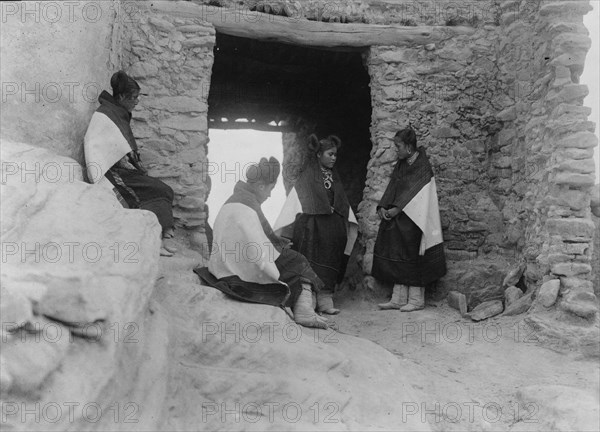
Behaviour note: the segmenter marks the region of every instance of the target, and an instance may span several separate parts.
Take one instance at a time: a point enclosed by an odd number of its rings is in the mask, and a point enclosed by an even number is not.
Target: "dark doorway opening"
[[[208,105],[209,128],[230,129],[249,129],[302,133],[316,133],[320,138],[334,133],[342,139],[343,145],[337,166],[351,203],[355,210],[361,200],[366,176],[366,168],[372,147],[370,138],[371,106],[369,76],[363,63],[363,51],[357,50],[341,51],[304,47],[274,42],[266,42],[226,35],[217,33]]]

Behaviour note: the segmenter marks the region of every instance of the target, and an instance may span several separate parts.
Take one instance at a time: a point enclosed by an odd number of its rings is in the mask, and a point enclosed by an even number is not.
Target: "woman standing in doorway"
[[[397,309],[408,312],[423,309],[425,286],[441,278],[446,272],[445,259],[435,180],[432,168],[423,147],[417,147],[416,133],[409,127],[395,134],[394,142],[398,150],[398,159],[386,190],[377,207],[377,212],[381,219],[379,230],[375,245],[372,274],[377,280],[394,284],[391,301],[378,305],[382,309]]]
[[[287,198],[283,208],[275,224],[275,229],[292,241],[292,248],[305,256],[313,269],[326,286],[317,293],[317,312],[336,315],[340,311],[333,305],[333,294],[335,286],[343,276],[347,259],[351,252],[357,236],[357,222],[349,203],[335,166],[337,159],[338,150],[341,146],[341,140],[334,134],[320,140],[314,134],[309,137],[310,156],[306,167],[302,172]]]

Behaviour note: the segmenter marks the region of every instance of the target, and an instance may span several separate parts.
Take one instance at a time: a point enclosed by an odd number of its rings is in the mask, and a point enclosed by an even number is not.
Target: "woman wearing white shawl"
[[[261,205],[271,194],[280,172],[280,165],[276,158],[262,158],[260,162],[249,167],[246,172],[247,182],[240,181],[235,185],[233,195],[228,199],[219,212],[214,223],[212,252],[207,268],[199,268],[194,270],[204,282],[238,299],[284,307],[288,306],[292,308],[295,322],[306,327],[328,328],[327,320],[315,313],[312,304],[312,293],[321,290],[324,284],[315,273],[304,256],[289,248],[289,241],[276,235],[262,212]]]
[[[424,295],[425,287],[445,275],[446,267],[436,185],[433,170],[423,147],[417,147],[416,134],[410,127],[397,133],[394,140],[398,150],[398,159],[386,190],[377,207],[378,215],[382,218],[375,245],[372,275],[378,280],[394,284],[391,301],[378,305],[382,309],[399,309],[405,313],[425,308]]]
[[[109,186],[108,181],[114,187],[121,202],[129,208],[144,209],[155,213],[162,227],[162,235],[164,239],[173,237],[173,229],[174,223],[172,210],[173,190],[160,180],[149,176],[141,163],[137,144],[130,126],[131,113],[137,104],[140,92],[140,85],[122,70],[113,75],[111,79],[112,95],[105,91],[101,93],[98,100],[101,105],[93,115],[84,139],[84,148],[88,178],[91,182]],[[160,252],[162,256],[171,256],[175,248],[163,243]]]

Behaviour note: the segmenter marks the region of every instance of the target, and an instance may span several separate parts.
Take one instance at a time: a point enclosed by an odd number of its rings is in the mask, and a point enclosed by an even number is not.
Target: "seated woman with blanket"
[[[424,290],[426,285],[442,277],[446,272],[446,267],[435,180],[432,168],[423,147],[416,148],[416,134],[411,127],[397,132],[394,141],[398,150],[398,159],[385,192],[377,207],[377,213],[382,218],[375,245],[372,275],[378,280],[394,284],[391,301],[378,305],[382,309],[397,309],[407,312],[424,309]]]
[[[337,160],[337,153],[342,141],[335,135],[319,140],[316,135],[310,135],[309,140],[310,157],[307,164],[289,194],[282,210],[275,224],[275,231],[292,240],[292,248],[305,256],[320,279],[324,282],[325,286],[317,295],[317,312],[336,315],[340,311],[333,305],[333,293],[336,285],[344,275],[346,264],[357,236],[357,222],[349,203],[339,176],[334,167]]]
[[[144,209],[155,213],[162,228],[162,239],[173,237],[173,228],[174,224],[172,206],[174,195],[173,190],[160,180],[149,176],[141,163],[137,144],[130,126],[131,113],[139,101],[140,85],[123,71],[119,71],[111,77],[112,96],[105,90],[99,95],[100,106],[93,115],[84,139],[84,150],[89,180],[93,183],[108,185],[107,179],[129,208]],[[164,239],[160,252],[161,256],[172,256],[176,249],[165,244]]]
[[[289,248],[289,242],[274,233],[261,208],[261,204],[270,196],[282,168],[276,158],[262,158],[259,163],[249,166],[246,172],[247,182],[238,181],[234,188],[233,194],[225,203],[216,217],[213,228],[213,249],[207,268],[194,269],[203,281],[234,297],[244,300],[275,305],[283,307],[288,306],[292,307],[295,322],[306,327],[328,328],[327,320],[315,314],[312,305],[312,292],[321,290],[323,283],[311,268],[305,257]],[[212,275],[217,279],[211,282]]]

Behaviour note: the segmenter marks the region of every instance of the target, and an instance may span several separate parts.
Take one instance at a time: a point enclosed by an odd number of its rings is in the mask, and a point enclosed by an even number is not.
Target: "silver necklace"
[[[415,162],[416,159],[419,154],[418,151],[414,151],[416,152],[408,158],[407,161],[408,164],[411,165]]]
[[[332,171],[329,169],[322,167],[321,166],[321,170],[323,177],[323,183],[326,190],[332,189],[331,188],[333,184]]]

